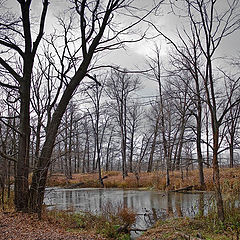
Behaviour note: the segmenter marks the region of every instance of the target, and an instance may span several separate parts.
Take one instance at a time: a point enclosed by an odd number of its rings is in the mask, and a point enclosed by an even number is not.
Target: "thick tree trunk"
[[[16,210],[19,211],[27,212],[28,208],[28,197],[29,185],[28,181],[29,169],[29,157],[30,135],[30,86],[31,72],[23,79],[20,89],[20,97],[21,101],[20,108],[20,125],[19,129],[20,133],[19,138],[18,153],[18,157],[16,167],[15,186],[14,190],[15,194],[15,199],[14,199]]]
[[[42,1],[43,9],[41,15],[39,31],[36,38],[33,43],[32,39],[30,15],[31,1],[19,1],[21,9],[21,16],[23,31],[19,36],[24,36],[24,52],[22,52],[23,70],[22,68],[23,75],[22,77],[18,76],[18,81],[20,85],[19,91],[20,97],[20,120],[19,133],[18,155],[16,167],[15,178],[15,186],[14,190],[15,194],[15,200],[14,198],[15,206],[17,211],[22,211],[26,212],[28,209],[29,183],[28,184],[29,164],[29,158],[30,136],[30,94],[31,82],[34,60],[38,47],[43,35],[44,27],[45,20],[48,6],[48,0]]]
[[[44,145],[40,155],[37,167],[37,169],[33,172],[32,183],[30,190],[29,205],[29,210],[32,212],[41,213],[43,200],[44,198],[44,193],[46,184],[48,169],[50,165],[50,161],[55,140],[57,133],[58,126],[60,125],[60,117],[57,123],[56,121],[50,123],[51,129],[50,127],[51,131],[48,131]]]
[[[78,85],[85,75],[86,71],[80,67],[78,71],[69,84],[62,97],[54,113],[47,129],[47,133],[45,142],[42,149],[38,162],[37,169],[33,172],[32,183],[30,190],[29,203],[29,211],[34,212],[41,214],[42,206],[44,198],[44,193],[46,184],[48,169],[50,165],[51,161],[51,157],[54,146],[55,141],[57,134],[58,128],[60,124],[65,111],[74,91]]]

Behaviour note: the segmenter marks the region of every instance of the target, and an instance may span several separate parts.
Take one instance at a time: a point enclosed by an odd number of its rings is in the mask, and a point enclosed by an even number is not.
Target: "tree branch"
[[[22,79],[18,73],[16,72],[15,71],[5,60],[0,57],[0,63],[13,77],[20,83]]]

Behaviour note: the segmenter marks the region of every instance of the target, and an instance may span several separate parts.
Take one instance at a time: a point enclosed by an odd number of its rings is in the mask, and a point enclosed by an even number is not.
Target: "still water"
[[[61,210],[65,210],[70,209],[76,212],[91,212],[97,214],[104,212],[106,208],[112,207],[113,209],[119,206],[122,206],[133,209],[137,214],[137,219],[134,228],[142,229],[146,229],[150,227],[159,219],[165,219],[172,216],[176,217],[193,216],[196,214],[202,214],[206,213],[208,206],[212,201],[212,193],[199,193],[195,194],[187,193],[181,193],[154,191],[129,190],[117,189],[98,189],[94,188],[72,189],[48,188],[45,194],[45,204],[49,206],[48,208],[51,209],[55,208]],[[132,232],[131,235],[134,240],[139,234],[138,232]]]

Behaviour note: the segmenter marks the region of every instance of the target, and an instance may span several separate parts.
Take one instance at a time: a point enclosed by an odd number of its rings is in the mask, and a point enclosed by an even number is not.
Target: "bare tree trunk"
[[[207,150],[207,154],[206,158],[207,168],[210,168],[210,158],[209,143],[209,118],[207,109],[207,105],[206,108],[206,114],[205,112],[206,120],[206,139],[207,147],[206,145]]]
[[[37,169],[35,169],[33,173],[32,182],[30,190],[29,203],[29,207],[30,211],[39,213],[39,217],[41,217],[42,206],[44,197],[44,193],[46,184],[48,169],[50,165],[51,161],[51,157],[58,129],[60,125],[63,116],[66,110],[68,103],[69,103],[73,93],[81,81],[85,77],[86,71],[92,57],[88,57],[88,58],[84,60],[79,69],[72,79],[65,91],[57,107],[47,128],[46,139],[43,145],[41,153],[38,162]]]
[[[15,180],[15,186],[14,190],[15,194],[14,200],[15,206],[17,211],[28,211],[28,207],[29,185],[28,181],[29,167],[30,139],[30,94],[31,82],[34,60],[38,47],[43,35],[45,20],[49,1],[45,0],[42,2],[43,6],[43,11],[42,9],[39,31],[36,38],[33,43],[32,38],[30,16],[31,1],[19,1],[21,9],[21,17],[23,28],[23,32],[18,35],[24,38],[24,53],[20,48],[13,43],[16,41],[12,41],[12,49],[18,49],[18,54],[19,52],[23,63],[22,76],[18,75],[11,67],[7,67],[8,71],[11,69],[10,72],[13,76],[19,83],[20,105],[20,118],[19,133],[18,155],[16,167]],[[3,59],[1,57],[1,65]],[[19,32],[14,30],[15,33]]]
[[[153,140],[152,142],[150,154],[148,162],[148,167],[147,172],[152,172],[153,162],[153,156],[155,151],[156,141],[158,133],[159,126],[160,114],[158,114],[154,130]]]
[[[232,168],[234,167],[234,137],[232,136],[230,136],[229,152],[230,153],[229,156],[230,157],[229,160],[229,167]]]
[[[131,134],[130,145],[130,149],[129,164],[129,172],[132,173],[133,173],[133,160],[134,144],[134,133],[135,129],[133,127]]]
[[[109,159],[110,155],[109,157],[110,153],[110,148],[112,139],[113,131],[113,127],[112,127],[108,142],[106,152],[106,165],[105,170],[108,171],[109,171]]]
[[[18,158],[16,167],[15,186],[14,193],[15,191],[15,206],[17,211],[21,211],[28,212],[28,197],[29,185],[28,181],[29,167],[29,157],[30,135],[30,105],[29,107],[30,101],[30,87],[31,71],[24,70],[27,71],[20,87],[20,96],[21,100],[20,113],[20,125],[19,130],[21,134],[19,136],[18,154]],[[27,56],[31,60],[24,64],[32,66],[31,56]]]
[[[197,123],[197,139],[196,143],[197,147],[197,153],[198,163],[199,179],[200,185],[202,190],[206,189],[205,188],[204,174],[203,169],[203,161],[201,147],[201,114],[198,114]]]
[[[72,137],[73,133],[73,110],[71,105],[70,110],[70,121],[69,125],[70,123],[69,130],[69,139],[68,154],[68,175],[69,179],[72,179],[72,141],[73,135]]]
[[[182,152],[183,144],[183,140],[185,127],[185,123],[182,123],[181,126],[180,134],[179,139],[178,149],[176,149],[176,150],[178,154],[177,153],[176,166],[176,170],[180,171],[178,170],[180,170],[181,160]]]
[[[124,180],[127,175],[126,157],[126,140],[123,127],[121,127],[121,138],[122,136],[121,142],[121,146],[122,162],[122,174]]]
[[[219,133],[217,127],[214,127],[215,132],[213,136],[213,147],[214,145],[213,152],[213,181],[215,189],[215,193],[217,205],[217,208],[218,218],[223,222],[225,218],[224,213],[224,209],[222,195],[221,191],[220,178],[219,168],[218,161],[218,135]]]

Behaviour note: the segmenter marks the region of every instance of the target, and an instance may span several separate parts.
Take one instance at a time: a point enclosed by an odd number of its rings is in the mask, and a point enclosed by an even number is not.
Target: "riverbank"
[[[240,215],[232,222],[228,221],[224,224],[213,220],[208,217],[194,218],[195,219],[185,218],[171,219],[164,221],[158,221],[154,227],[143,234],[143,235],[137,239],[140,240],[184,240],[239,240],[240,236],[239,230],[240,226],[239,225]]]
[[[92,215],[84,215],[70,214],[65,211],[44,211],[43,220],[38,220],[37,215],[22,213],[17,213],[12,211],[4,212],[6,213],[0,211],[0,240],[73,240],[100,240],[115,239],[129,240],[128,235],[122,235],[122,238],[116,237],[117,232],[115,227],[119,228],[119,225],[112,225],[111,223],[107,223],[105,218],[99,217]],[[218,221],[215,214],[211,212],[208,216],[202,217],[198,216],[194,218],[179,218],[175,219],[159,220],[154,227],[145,232],[138,240],[182,240],[186,239],[191,240],[238,240],[240,236],[240,209],[232,208],[232,212],[226,211],[226,222],[223,224]],[[134,215],[125,212],[124,214],[125,218],[134,217]],[[105,237],[107,233],[109,235]]]
[[[104,180],[104,186],[107,188],[130,188],[134,189],[139,188],[147,189],[166,190],[165,172],[157,171],[150,173],[143,172],[138,175],[133,173],[129,173],[127,177],[123,181],[122,177],[121,172],[113,171],[115,172],[103,172]],[[62,174],[53,174],[49,176],[47,183],[48,187],[78,187],[82,188],[91,187],[100,187],[97,173],[92,173],[88,174],[73,174],[72,179],[68,179]],[[198,171],[196,170],[186,172],[185,170],[182,174],[180,171],[175,171],[170,173],[170,179],[171,183],[167,190],[174,190],[190,186],[193,186],[191,190],[201,190],[198,179]],[[220,171],[220,179],[223,192],[227,192],[240,193],[240,168],[221,168]],[[204,169],[205,181],[206,187],[205,191],[213,191],[214,187],[212,179],[212,169]]]
[[[14,212],[13,207],[13,203],[11,203],[11,207],[6,209],[5,213],[0,211],[0,240],[44,240],[53,240],[57,239],[68,240],[87,240],[120,239],[125,240],[129,239],[129,235],[123,233],[129,229],[135,218],[135,213],[126,209],[115,212],[107,208],[105,213],[100,216],[95,216],[91,214],[73,214],[67,211],[48,211],[44,209],[42,220],[38,220],[36,215],[23,214]],[[205,217],[198,216],[193,219],[187,218],[169,219],[165,221],[159,221],[150,229],[141,236],[138,240],[185,240],[183,239],[198,240],[204,239],[213,240],[239,240],[240,235],[240,209],[233,204],[234,199],[240,191],[240,168],[232,169],[221,169],[221,182],[224,193],[230,193],[224,195],[225,206],[226,222],[223,224],[219,222],[214,211]],[[130,174],[124,181],[120,172],[104,172],[102,176],[107,176],[104,180],[105,186],[110,188],[130,188],[155,189],[164,190],[165,186],[165,174],[160,172],[148,173],[141,173],[138,180],[134,174]],[[99,187],[98,178],[98,174],[74,174],[72,179],[67,180],[65,176],[60,174],[49,176],[48,182],[48,186],[63,187],[68,187],[80,183],[80,187]],[[192,190],[198,190],[198,172],[195,170],[184,173],[183,180],[180,172],[171,172],[171,185],[168,190],[173,190],[190,186],[194,186]],[[213,191],[211,169],[205,169],[206,190]],[[123,224],[129,222],[127,226]]]
[[[0,211],[0,240],[86,240],[130,240],[129,235],[119,234],[118,229],[122,226],[115,223],[116,215],[109,215],[110,211],[108,211],[108,215],[96,216],[91,214],[81,215],[83,214],[73,214],[66,211],[48,211],[44,210],[43,219],[39,220],[35,214],[17,213],[13,211],[3,212]],[[172,218],[165,220],[159,220],[153,227],[142,234],[137,240],[209,240],[238,240],[240,236],[240,209],[235,207],[226,208],[226,220],[224,224],[218,221],[215,212],[211,212],[206,216],[197,216],[194,218]],[[119,214],[124,222],[132,223],[135,217],[134,213],[126,209]]]

